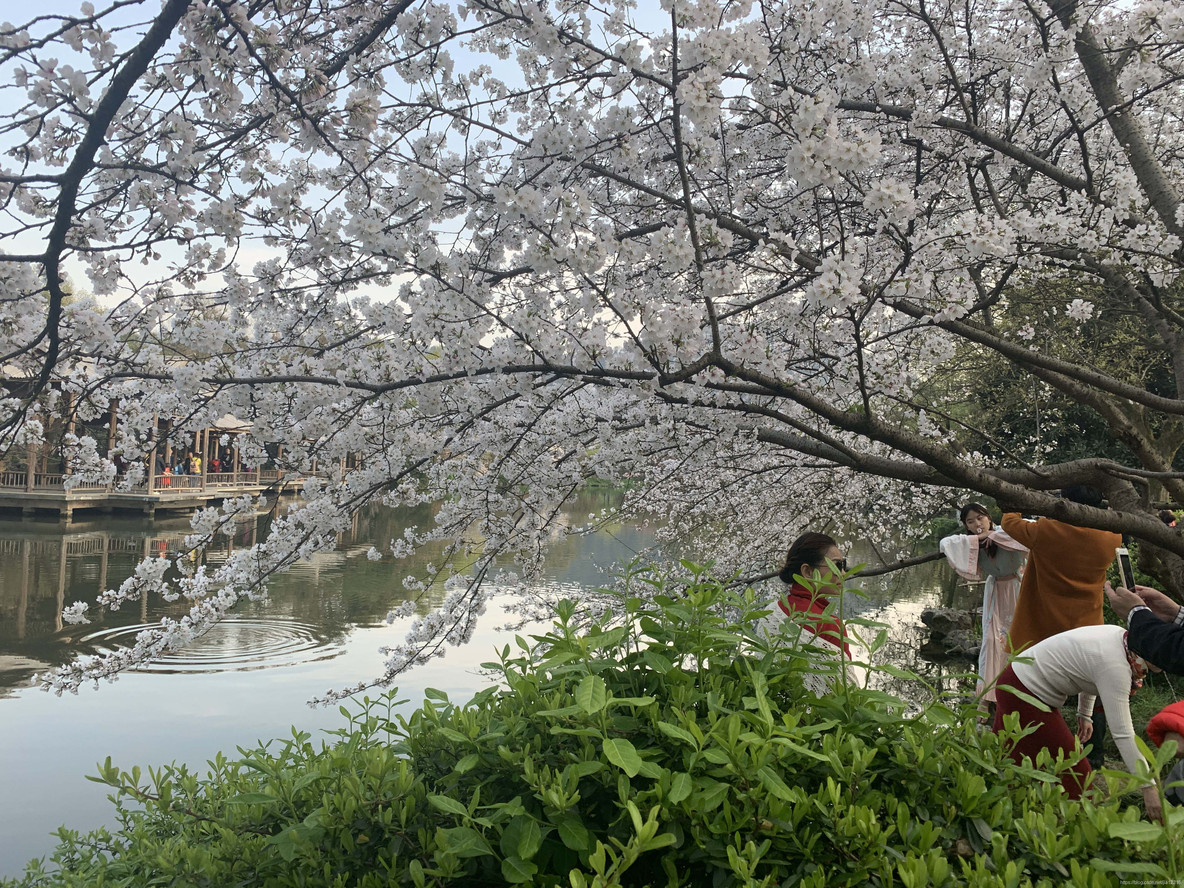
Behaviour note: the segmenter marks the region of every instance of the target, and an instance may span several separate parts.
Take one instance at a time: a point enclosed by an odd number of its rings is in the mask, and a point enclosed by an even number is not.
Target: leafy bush
[[[1168,829],[1139,821],[1138,809],[1066,800],[1049,771],[1015,767],[1002,754],[1002,737],[977,733],[973,709],[958,709],[937,694],[914,711],[889,694],[848,687],[840,674],[833,694],[818,698],[803,690],[803,677],[821,666],[750,631],[760,612],[751,592],[735,595],[689,564],[693,577],[684,588],[640,570],[629,580],[644,596],[624,597],[616,624],[575,630],[576,603],[564,603],[551,633],[503,650],[491,668],[499,683],[457,706],[435,691],[409,716],[394,715],[394,696],[366,701],[331,741],[314,744],[307,733],[214,761],[202,780],[180,765],[144,773],[105,766],[98,778],[114,788],[121,826],[83,836],[63,829],[51,864],[31,866],[19,886],[234,886],[543,885],[585,886],[1112,885],[1120,872],[1169,877],[1181,866]]]

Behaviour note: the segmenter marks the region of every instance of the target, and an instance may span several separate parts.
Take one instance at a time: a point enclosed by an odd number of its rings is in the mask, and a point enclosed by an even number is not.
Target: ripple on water
[[[207,673],[278,668],[334,658],[346,651],[342,639],[325,636],[313,625],[295,619],[273,618],[225,618],[181,650],[167,652],[155,661],[138,667],[132,671],[152,673]],[[95,647],[99,653],[133,645],[137,634],[146,629],[160,628],[160,623],[147,623],[104,629],[85,636],[80,641]]]

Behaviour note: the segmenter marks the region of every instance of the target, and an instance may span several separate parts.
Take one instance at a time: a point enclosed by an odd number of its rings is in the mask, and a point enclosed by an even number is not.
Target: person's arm
[[[1116,661],[1103,668],[1103,680],[1096,683],[1107,714],[1108,727],[1128,771],[1136,776],[1144,759],[1137,747],[1129,703],[1130,697],[1130,670],[1119,666]],[[1162,819],[1162,809],[1157,785],[1153,780],[1142,787],[1144,805],[1149,818],[1157,821]]]
[[[1138,774],[1139,764],[1145,760],[1137,747],[1130,708],[1130,670],[1125,662],[1119,663],[1116,657],[1113,662],[1107,662],[1104,666],[1104,673],[1097,682],[1098,691],[1107,715],[1107,725],[1128,771],[1132,774]]]
[[[1171,673],[1184,674],[1184,627],[1158,619],[1149,609],[1139,608],[1131,611],[1128,621],[1128,644],[1130,648],[1149,663]]]
[[[978,567],[979,545],[976,536],[959,534],[946,537],[940,541],[939,548],[952,568],[961,576],[968,579],[980,579],[981,575]]]
[[[1002,549],[1007,550],[1016,555],[1022,557],[1027,555],[1027,547],[1013,538],[1004,530],[999,526],[990,532],[988,536],[989,540],[993,542]]]
[[[1184,607],[1163,593],[1151,587],[1136,585],[1135,592],[1139,597],[1142,604],[1147,605],[1156,616],[1162,620],[1179,624],[1184,624]]]
[[[1009,512],[1003,515],[1001,523],[1003,528],[1012,538],[1028,548],[1032,547],[1037,537],[1039,522],[1033,522],[1025,521],[1020,513]]]

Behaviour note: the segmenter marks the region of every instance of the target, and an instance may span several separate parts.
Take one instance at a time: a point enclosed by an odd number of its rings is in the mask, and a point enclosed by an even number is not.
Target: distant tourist
[[[1003,530],[995,526],[987,508],[979,502],[971,502],[962,507],[959,517],[968,533],[948,536],[941,540],[940,549],[953,569],[962,577],[973,580],[984,580],[982,612],[982,643],[979,654],[976,693],[984,710],[989,711],[996,699],[994,682],[1007,664],[1008,637],[1019,591],[1021,574],[1028,550]]]

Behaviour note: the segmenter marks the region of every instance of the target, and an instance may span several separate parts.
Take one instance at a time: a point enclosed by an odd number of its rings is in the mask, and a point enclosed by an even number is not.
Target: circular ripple
[[[133,671],[153,673],[208,673],[276,668],[334,658],[345,651],[340,640],[325,637],[311,624],[279,618],[248,619],[225,618],[181,650],[165,653],[158,660],[138,667]],[[96,646],[98,653],[132,645],[140,631],[161,627],[159,622],[109,628],[89,634],[79,641]]]

